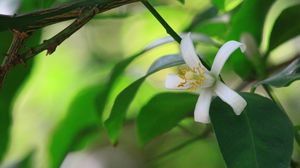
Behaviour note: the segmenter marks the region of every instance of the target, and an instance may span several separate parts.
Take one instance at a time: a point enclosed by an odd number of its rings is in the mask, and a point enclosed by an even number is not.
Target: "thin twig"
[[[175,147],[160,154],[150,159],[149,162],[151,162],[157,160],[158,160],[167,156],[182,149],[188,145],[192,144],[194,142],[198,141],[199,139],[203,139],[207,137],[209,137],[207,136],[211,133],[212,129],[211,126],[207,126],[203,132],[199,135]]]
[[[181,42],[181,38],[171,27],[162,17],[151,4],[147,1],[142,0],[141,2],[143,3],[143,4],[152,14],[161,24],[165,29],[167,33],[171,35],[174,39],[175,40],[179,43]]]
[[[40,10],[33,12],[25,14],[9,16],[5,15],[0,15],[0,32],[13,29],[26,32],[30,31],[34,31],[43,27],[68,20],[75,19],[79,17],[83,8],[90,8],[92,7],[96,9],[95,11],[97,15],[97,13],[101,13],[114,8],[131,3],[139,1],[137,0],[82,0],[80,1],[67,3],[60,5],[56,7]]]
[[[4,58],[2,63],[0,67],[0,89],[1,89],[3,81],[4,80],[7,73],[12,67],[13,64],[16,64],[23,63],[18,54],[26,38],[30,37],[29,36],[28,34],[24,32],[20,32],[16,30],[13,30],[13,38],[10,46],[5,57]]]
[[[279,100],[273,92],[273,89],[269,86],[265,84],[262,85],[264,89],[268,95],[273,101],[274,103],[278,105],[278,106],[282,111],[286,113],[286,112]]]
[[[180,124],[177,124],[177,127],[181,129],[182,131],[183,132],[187,134],[187,135],[191,135],[195,136],[195,133],[191,131],[187,128]]]
[[[11,48],[14,48],[13,53],[10,53],[11,49],[10,48],[8,53],[9,59],[5,59],[2,66],[1,67],[0,72],[1,76],[0,81],[0,87],[2,84],[5,76],[12,68],[18,64],[23,63],[24,63],[38,54],[45,50],[47,50],[47,54],[51,54],[55,51],[56,47],[73,34],[88,22],[88,21],[92,19],[95,14],[97,13],[97,8],[85,8],[83,9],[82,10],[82,15],[72,23],[66,28],[48,40],[46,40],[41,44],[35,47],[30,49],[24,53],[19,55],[20,56],[16,56],[25,38],[24,39],[21,35],[21,39],[17,39],[13,41]],[[17,47],[14,45],[18,45]]]
[[[173,29],[164,19],[157,11],[148,1],[144,0],[141,1],[143,4],[151,13],[160,23],[165,29],[166,31],[176,42],[180,44],[181,40],[181,38]],[[209,70],[211,69],[209,65],[210,64],[207,64],[200,56],[199,58],[201,61],[204,67],[205,67]]]

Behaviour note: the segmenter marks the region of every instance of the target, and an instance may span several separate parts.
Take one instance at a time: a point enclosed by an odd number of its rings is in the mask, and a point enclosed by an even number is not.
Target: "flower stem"
[[[165,29],[168,34],[174,38],[174,40],[175,40],[179,43],[181,42],[181,38],[169,25],[156,10],[148,1],[141,0],[143,1],[141,1],[143,4],[152,14],[161,24]]]

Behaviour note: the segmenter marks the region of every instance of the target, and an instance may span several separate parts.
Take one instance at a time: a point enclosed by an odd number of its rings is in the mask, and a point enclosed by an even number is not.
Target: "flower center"
[[[181,79],[185,80],[177,85],[179,86],[177,87],[184,87],[188,86],[188,89],[192,90],[196,90],[198,87],[202,85],[206,78],[205,77],[205,70],[199,66],[199,67],[192,69],[189,67],[185,65],[178,67],[178,75]]]

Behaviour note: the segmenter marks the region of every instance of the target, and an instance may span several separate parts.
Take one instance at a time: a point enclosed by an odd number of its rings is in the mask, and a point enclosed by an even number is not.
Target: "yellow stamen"
[[[184,66],[180,66],[178,69],[178,75],[181,79],[185,80],[177,85],[179,86],[177,87],[183,87],[187,84],[189,84],[189,90],[195,90],[201,85],[202,85],[205,80],[205,71],[199,64],[199,67],[192,69],[185,65]]]

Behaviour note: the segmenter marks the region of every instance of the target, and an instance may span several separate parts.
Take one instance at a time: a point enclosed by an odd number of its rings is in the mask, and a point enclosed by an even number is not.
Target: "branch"
[[[32,58],[36,55],[40,53],[45,50],[47,50],[47,55],[49,55],[53,53],[58,45],[59,45],[65,40],[73,34],[83,26],[89,21],[92,19],[95,14],[96,14],[97,10],[96,8],[92,8],[92,9],[87,8],[82,11],[82,15],[63,30],[48,40],[46,40],[41,44],[35,47],[28,50],[24,53],[20,55],[24,62],[25,62]]]
[[[23,62],[19,59],[19,55],[18,54],[26,38],[30,36],[26,33],[17,31],[18,30],[13,30],[13,38],[10,46],[6,54],[0,67],[0,90],[2,86],[2,83],[8,71],[12,68],[13,64],[18,64]]]
[[[90,8],[92,7],[96,9],[94,13],[101,13],[114,8],[131,3],[139,1],[137,0],[86,0],[84,1],[80,1],[71,3],[67,3],[53,8],[45,9],[25,14],[11,16],[5,15],[0,15],[0,32],[10,30],[17,30],[21,32],[28,32],[32,31],[60,22],[76,18],[80,15],[83,8]]]
[[[123,5],[137,1],[137,0],[87,0],[74,3],[67,4],[54,8],[47,9],[34,12],[18,16],[12,16],[0,15],[0,32],[9,29],[13,30],[14,37],[10,47],[0,67],[0,90],[6,75],[12,68],[18,64],[24,63],[38,54],[47,49],[47,55],[53,53],[57,47],[59,45],[93,18],[97,14],[119,6]],[[59,22],[75,18],[78,18],[66,28],[48,40],[46,40],[41,44],[33,48],[32,48],[21,54],[19,54],[20,50],[23,46],[25,40],[33,31],[46,26]]]
[[[48,40],[46,40],[41,44],[35,47],[28,50],[24,53],[19,55],[18,53],[24,41],[27,36],[27,34],[23,32],[21,33],[17,31],[14,31],[14,37],[12,43],[4,60],[1,67],[0,68],[0,87],[1,89],[2,85],[4,79],[6,75],[12,68],[18,64],[23,63],[24,63],[38,54],[45,50],[47,50],[47,55],[53,53],[58,45],[59,45],[65,40],[78,30],[83,26],[89,21],[90,21],[97,12],[97,8],[86,8],[81,11],[82,15],[72,23],[66,28]]]
[[[201,139],[204,139],[208,137],[212,131],[212,129],[210,125],[208,125],[200,135],[198,135],[191,139],[186,141],[183,143],[162,153],[154,157],[147,161],[151,162],[157,160],[158,160],[169,155],[182,149],[188,145],[193,143]]]

